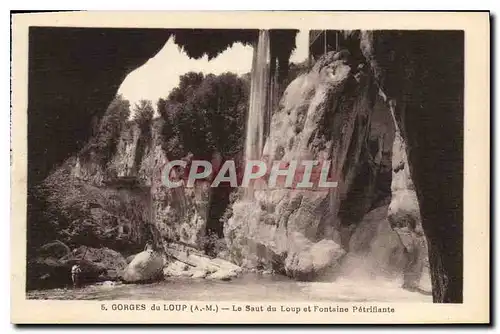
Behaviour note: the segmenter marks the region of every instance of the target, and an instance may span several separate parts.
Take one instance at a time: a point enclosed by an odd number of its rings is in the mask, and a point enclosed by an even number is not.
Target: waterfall
[[[269,81],[269,72],[268,63],[270,60],[270,42],[269,31],[262,29],[259,33],[258,42],[254,44],[251,74],[251,81],[249,105],[246,128],[245,151],[245,161],[260,159],[264,145],[265,124],[268,116],[267,105],[267,96]],[[252,194],[251,186],[246,192],[247,195]]]

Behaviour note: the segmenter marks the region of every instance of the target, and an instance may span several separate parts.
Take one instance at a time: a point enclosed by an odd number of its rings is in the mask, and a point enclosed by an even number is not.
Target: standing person
[[[74,288],[78,287],[80,284],[80,280],[82,271],[80,266],[77,264],[76,264],[72,266],[71,271],[71,276]]]

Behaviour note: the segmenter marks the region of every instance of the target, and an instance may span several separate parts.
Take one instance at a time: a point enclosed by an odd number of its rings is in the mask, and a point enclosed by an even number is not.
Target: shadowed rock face
[[[463,32],[405,32],[375,32],[371,33],[356,33],[350,38],[360,42],[349,45],[359,45],[380,87],[391,106],[407,146],[408,160],[420,207],[423,227],[429,243],[429,258],[433,284],[433,297],[435,302],[462,302],[463,266],[463,216]],[[30,134],[28,145],[29,183],[37,182],[44,178],[54,165],[60,163],[77,151],[90,135],[92,117],[103,113],[127,74],[144,63],[162,47],[170,34],[164,30],[154,30],[64,29],[37,28],[30,31],[29,95],[28,107],[29,119],[28,130]]]
[[[386,96],[406,144],[409,165],[419,203],[424,231],[428,241],[430,266],[433,286],[433,298],[435,302],[462,302],[463,268],[463,129],[464,35],[462,31],[445,31],[437,33],[432,31],[418,32],[363,32],[359,37],[361,50],[371,67],[382,91]]]

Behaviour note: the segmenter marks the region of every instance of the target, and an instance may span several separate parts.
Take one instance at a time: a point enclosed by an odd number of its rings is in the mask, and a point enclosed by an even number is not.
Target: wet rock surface
[[[357,167],[364,157],[362,153],[369,130],[369,117],[375,101],[375,92],[367,72],[351,65],[348,52],[332,52],[319,60],[310,71],[297,77],[286,89],[278,109],[273,112],[270,133],[264,149],[264,157],[270,160],[286,162],[308,160],[332,160],[330,174],[339,184],[338,188],[306,190],[284,188],[256,190],[252,199],[242,198],[232,206],[232,216],[225,225],[224,233],[232,261],[249,268],[258,267],[271,268],[302,279],[310,279],[320,274],[325,268],[335,264],[345,252],[341,245],[339,209],[351,187],[357,173]]]

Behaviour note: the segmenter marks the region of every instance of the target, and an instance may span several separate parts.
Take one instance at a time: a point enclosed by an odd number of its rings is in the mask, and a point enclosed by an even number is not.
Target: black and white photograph
[[[262,306],[245,306],[244,302],[311,302],[312,312],[357,313],[395,313],[391,303],[463,305],[464,301],[464,244],[468,237],[464,230],[464,151],[466,131],[466,29],[361,29],[249,28],[192,28],[51,26],[47,24],[28,28],[26,128],[26,209],[24,213],[26,243],[11,246],[25,249],[23,286],[26,301],[112,301],[94,309],[128,310],[127,301],[158,302],[162,307],[184,309],[177,301],[201,301],[208,305],[224,300],[256,312],[267,310]],[[295,312],[292,306],[281,306],[281,312]],[[488,111],[476,110],[489,118]]]

